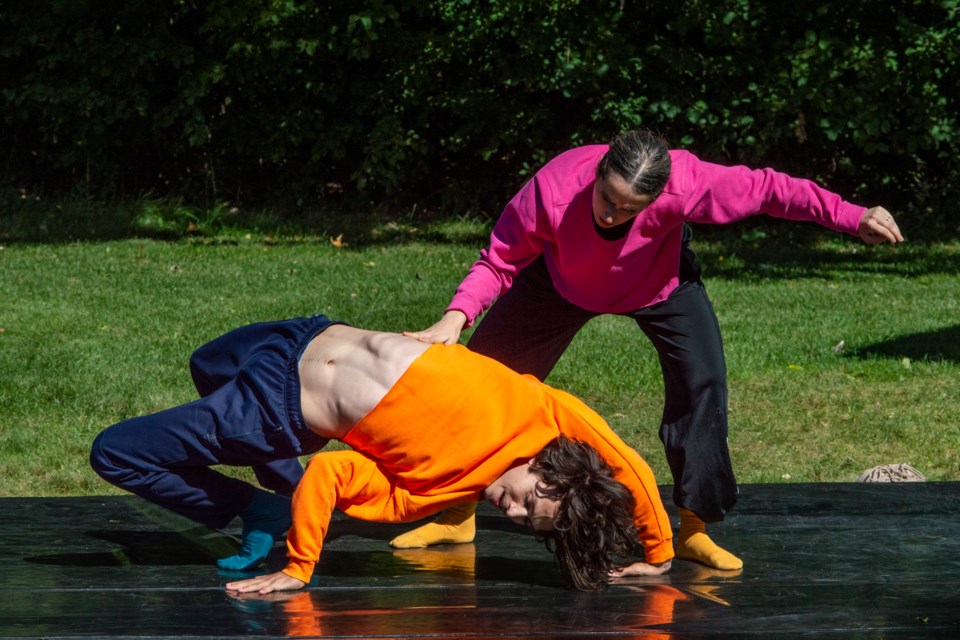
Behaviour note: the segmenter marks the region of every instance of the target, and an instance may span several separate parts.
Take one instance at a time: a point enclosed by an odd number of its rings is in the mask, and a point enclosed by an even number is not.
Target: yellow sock
[[[678,558],[694,561],[715,569],[726,570],[734,570],[741,569],[743,565],[742,560],[720,547],[709,538],[705,531],[705,524],[692,511],[682,508],[678,509],[680,516],[680,532],[674,543],[675,551]]]
[[[451,507],[440,513],[434,521],[396,537],[389,543],[392,548],[419,548],[437,544],[455,544],[473,542],[475,535],[475,520],[476,502],[466,502]]]

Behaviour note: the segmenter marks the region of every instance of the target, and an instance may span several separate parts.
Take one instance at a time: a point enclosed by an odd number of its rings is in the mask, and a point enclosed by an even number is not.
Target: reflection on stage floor
[[[721,544],[744,558],[744,570],[726,573],[678,560],[667,577],[626,579],[600,592],[582,593],[565,589],[549,554],[531,534],[482,504],[478,513],[478,534],[475,543],[416,550],[390,550],[386,541],[410,526],[373,524],[338,517],[333,524],[313,582],[305,590],[262,598],[232,597],[222,589],[225,582],[248,575],[219,572],[213,561],[237,548],[233,536],[199,527],[131,496],[64,498],[0,498],[0,564],[3,576],[0,604],[0,637],[102,637],[499,637],[568,638],[582,636],[657,638],[960,638],[960,483],[745,485],[733,515],[709,531]],[[268,561],[271,571],[283,566],[283,548],[276,548]],[[665,504],[670,504],[670,487],[662,488]]]

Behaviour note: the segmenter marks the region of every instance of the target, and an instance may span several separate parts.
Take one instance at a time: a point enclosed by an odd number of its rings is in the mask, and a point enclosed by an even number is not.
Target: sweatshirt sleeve
[[[732,222],[760,213],[789,220],[814,222],[832,230],[857,235],[860,219],[867,208],[844,201],[840,196],[821,187],[810,180],[795,178],[772,169],[753,169],[743,166],[725,166],[702,161],[687,152],[679,155],[674,171],[680,172],[684,197],[684,216],[687,221],[722,224]]]
[[[366,519],[381,519],[394,520],[403,519],[403,503],[398,504],[394,490],[394,480],[383,473],[375,462],[360,454],[352,451],[322,453],[312,458],[294,494],[292,504],[292,525],[287,537],[288,563],[282,572],[304,582],[309,582],[321,552],[324,538],[327,532],[334,508],[338,507],[345,511],[356,507],[364,512]]]
[[[547,228],[545,202],[546,181],[535,175],[521,189],[507,205],[494,227],[488,247],[480,251],[480,258],[472,266],[459,286],[446,310],[459,310],[467,316],[466,326],[470,326],[481,313],[510,288],[516,275],[543,252],[545,232]]]
[[[628,446],[608,428],[605,432],[599,429],[596,433],[597,438],[590,443],[615,470],[615,478],[628,487],[636,500],[634,519],[638,541],[643,545],[646,562],[656,564],[664,562],[673,558],[672,531],[667,514],[662,503],[654,475],[648,464],[638,453]]]
[[[637,537],[644,549],[646,562],[658,564],[673,558],[672,531],[668,516],[662,502],[653,472],[644,459],[618,436],[599,415],[575,397],[562,391],[552,389],[559,403],[580,416],[580,420],[561,421],[561,431],[564,435],[592,446],[615,471],[614,477],[630,490],[635,500],[634,525],[637,531]]]

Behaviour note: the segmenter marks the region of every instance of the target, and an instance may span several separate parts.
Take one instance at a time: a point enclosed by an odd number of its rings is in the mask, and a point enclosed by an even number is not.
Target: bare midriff
[[[306,422],[312,431],[325,438],[340,439],[379,403],[407,369],[431,345],[399,334],[367,331],[344,325],[333,325],[314,338],[307,347],[302,358],[300,370],[302,412]]]

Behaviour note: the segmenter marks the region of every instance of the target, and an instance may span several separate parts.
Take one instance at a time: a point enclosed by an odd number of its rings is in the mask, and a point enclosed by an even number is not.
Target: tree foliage
[[[603,3],[558,0],[542,3],[496,0],[336,0],[320,3],[293,0],[50,0],[0,4],[0,75],[2,79],[4,185],[63,190],[79,183],[97,191],[173,193],[197,201],[351,196],[382,204],[496,211],[522,179],[553,154],[572,145],[604,141],[618,130],[641,126],[656,129],[677,145],[717,162],[772,166],[820,181],[850,198],[899,208],[919,222],[942,225],[960,195],[959,57],[960,23],[957,0],[854,0],[842,3],[799,0],[784,4],[739,0],[691,0],[680,3],[621,0]]]

